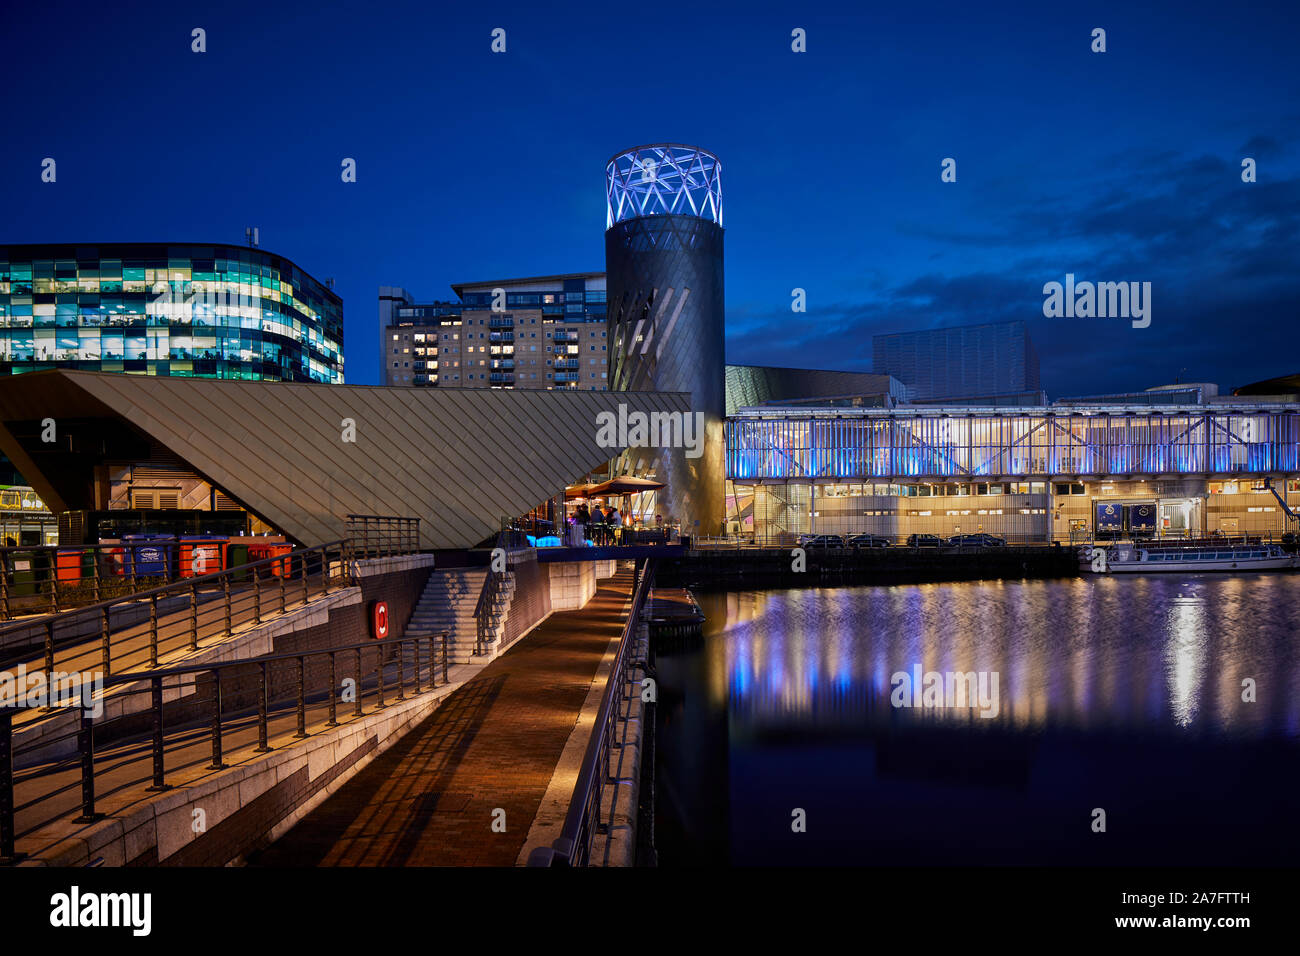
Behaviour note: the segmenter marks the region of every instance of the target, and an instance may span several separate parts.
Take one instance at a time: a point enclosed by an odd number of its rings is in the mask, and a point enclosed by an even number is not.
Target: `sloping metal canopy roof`
[[[420,517],[422,545],[428,549],[474,546],[498,531],[502,517],[524,514],[623,451],[598,446],[596,414],[626,404],[629,412],[688,411],[689,393],[408,388],[192,379],[50,369],[0,379],[0,446],[54,512],[92,507],[92,466],[132,457],[113,436],[138,433],[157,443],[242,506],[305,545],[344,538],[347,513]],[[57,442],[40,441],[41,421],[55,419]],[[343,441],[348,419],[355,423],[355,441]]]

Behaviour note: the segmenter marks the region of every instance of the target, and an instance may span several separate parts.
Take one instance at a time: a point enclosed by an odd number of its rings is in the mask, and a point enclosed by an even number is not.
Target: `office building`
[[[339,295],[284,257],[256,248],[221,244],[103,243],[0,246],[0,375],[52,368],[121,372],[163,376],[336,383],[343,382],[343,305]]]

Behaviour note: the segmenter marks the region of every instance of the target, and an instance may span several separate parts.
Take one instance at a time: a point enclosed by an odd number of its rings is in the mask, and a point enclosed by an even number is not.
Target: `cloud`
[[[727,319],[734,361],[769,361],[773,340],[799,352],[802,365],[870,369],[870,336],[881,332],[1025,319],[1041,357],[1044,386],[1054,395],[1140,390],[1178,377],[1234,385],[1280,373],[1277,355],[1292,352],[1291,340],[1300,309],[1300,280],[1295,254],[1300,245],[1300,177],[1243,184],[1236,163],[1218,156],[1134,151],[1120,155],[1085,188],[1050,195],[1018,193],[1012,180],[982,202],[998,214],[960,219],[951,229],[937,230],[912,221],[895,224],[896,235],[919,243],[924,271],[897,278],[860,301],[838,301],[792,323],[789,309],[738,306]],[[1061,280],[1068,271],[1080,280],[1152,282],[1153,320],[1148,329],[1134,329],[1123,319],[1046,319],[1041,313],[1043,283]],[[996,258],[1002,265],[947,272],[934,271],[934,263]],[[1278,156],[1282,145],[1274,138],[1259,136],[1247,142],[1260,155]]]

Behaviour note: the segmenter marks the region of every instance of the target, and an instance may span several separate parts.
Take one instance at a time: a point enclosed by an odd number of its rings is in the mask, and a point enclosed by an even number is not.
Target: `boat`
[[[1297,556],[1274,544],[1206,544],[1182,547],[1154,546],[1146,547],[1136,544],[1122,542],[1114,545],[1086,547],[1080,550],[1081,570],[1096,573],[1173,573],[1251,571],[1296,568]]]

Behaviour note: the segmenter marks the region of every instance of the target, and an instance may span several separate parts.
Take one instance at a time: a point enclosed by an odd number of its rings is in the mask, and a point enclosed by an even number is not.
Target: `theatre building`
[[[911,534],[951,535],[982,532],[1003,536],[1009,543],[1066,542],[1112,537],[1194,537],[1214,533],[1275,535],[1298,529],[1285,508],[1300,509],[1300,402],[1262,397],[1215,405],[1162,406],[1110,404],[985,409],[959,406],[881,409],[759,406],[737,409],[727,423],[728,530],[770,541],[794,541],[798,535],[872,533],[903,541]]]

